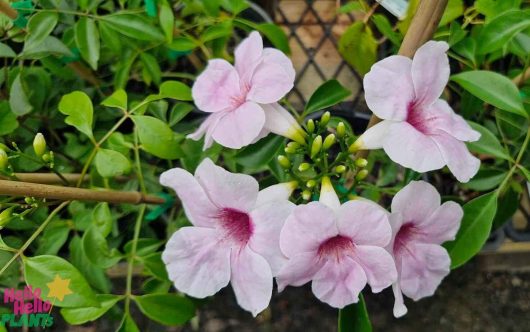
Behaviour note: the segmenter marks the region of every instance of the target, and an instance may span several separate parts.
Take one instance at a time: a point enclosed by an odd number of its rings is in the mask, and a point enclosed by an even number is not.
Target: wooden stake
[[[149,195],[145,195],[139,192],[129,191],[120,191],[96,190],[57,186],[5,180],[0,180],[0,195],[41,198],[62,200],[66,201],[71,200],[92,201],[113,203],[146,204],[162,204],[166,201],[161,197]]]
[[[6,15],[13,20],[17,18],[18,16],[18,12],[10,6],[11,5],[3,0],[0,0],[0,12],[4,13]]]

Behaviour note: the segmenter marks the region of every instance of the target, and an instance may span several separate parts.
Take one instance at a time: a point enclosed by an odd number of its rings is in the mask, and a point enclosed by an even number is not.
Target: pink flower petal
[[[248,244],[252,250],[265,258],[271,266],[273,276],[275,276],[287,259],[280,250],[279,243],[280,233],[286,219],[294,208],[294,204],[286,200],[281,200],[279,196],[276,201],[272,201],[261,205],[255,209],[251,211],[250,215],[253,222],[253,233]]]
[[[250,89],[247,95],[247,100],[263,104],[268,104],[277,102],[289,92],[293,88],[294,82],[294,70],[291,63],[290,68],[286,64],[291,61],[282,53],[276,50],[268,49],[263,55],[262,62],[256,67],[251,80]]]
[[[400,281],[402,293],[416,301],[424,297],[433,295],[443,278],[449,274],[450,268],[450,259],[446,250],[442,247],[437,245],[412,242],[407,244],[407,250],[403,250],[401,256],[397,259],[401,262],[397,267],[401,270]]]
[[[272,295],[273,279],[270,267],[265,258],[254,252],[247,246],[237,250],[233,250],[231,257],[232,274],[231,275],[231,284],[237,299],[238,304],[244,309],[251,312],[254,317],[268,306]]]
[[[212,134],[223,115],[223,112],[217,112],[208,116],[194,133],[187,135],[187,138],[194,140],[200,140],[203,136],[205,137],[204,142],[203,150],[205,150],[212,146],[213,142]]]
[[[377,293],[388,287],[397,280],[397,273],[394,261],[391,255],[384,249],[380,247],[372,246],[359,245],[355,247],[355,257],[353,257],[363,268],[373,293]]]
[[[426,243],[441,244],[447,241],[454,240],[460,226],[460,223],[463,217],[463,210],[461,206],[454,202],[450,201],[444,203],[439,207],[426,219],[417,224],[417,226],[423,236],[422,236],[421,240]]]
[[[394,317],[398,318],[404,316],[408,311],[407,307],[405,306],[402,292],[398,282],[397,282],[392,285],[392,288],[395,299],[393,310]]]
[[[340,207],[337,213],[337,223],[340,234],[350,237],[355,245],[373,245],[383,247],[387,245],[391,239],[391,230],[387,214],[382,208],[376,208],[373,204],[358,200],[353,200],[345,203]]]
[[[441,134],[433,137],[434,142],[435,141],[445,160],[449,169],[457,179],[460,182],[465,183],[469,181],[478,171],[480,167],[480,160],[471,154],[464,143],[446,134]]]
[[[259,187],[257,181],[251,176],[244,174],[235,174],[227,171],[220,167],[215,165],[209,158],[205,158],[198,167],[195,174],[196,178],[212,201],[218,208],[232,208],[244,212],[250,212],[254,206],[257,198]],[[189,198],[193,197],[192,193]]]
[[[423,116],[426,120],[425,126],[433,133],[442,131],[461,141],[477,141],[480,137],[480,133],[472,129],[466,121],[459,115],[455,113],[445,100],[438,99],[431,105],[422,110]]]
[[[383,148],[384,143],[386,139],[389,128],[395,122],[387,120],[383,120],[383,121],[367,129],[357,140],[354,144],[360,149],[367,150],[378,149]]]
[[[246,102],[234,110],[227,113],[221,118],[212,135],[215,141],[224,146],[229,148],[238,149],[250,144],[260,133],[263,128],[265,121],[265,115],[263,109],[255,103],[251,102]]]
[[[232,65],[225,60],[219,59],[214,59],[209,61],[206,68],[197,78],[192,88],[192,93],[194,101],[198,108],[205,112],[216,112],[230,110],[234,108],[232,100],[240,98],[241,92],[238,73]]]
[[[194,177],[188,172],[180,168],[173,168],[161,174],[160,179],[160,183],[165,186],[172,188],[178,195],[183,205],[186,214],[191,223],[196,226],[207,227],[215,227],[213,216],[217,215],[218,209],[210,200],[204,189]]]
[[[259,33],[254,31],[249,34],[249,36],[242,41],[235,49],[235,67],[241,78],[242,82],[246,82],[243,84],[250,84],[251,79],[254,71],[257,65],[261,62],[263,51],[263,42],[261,37]]]
[[[324,262],[323,260],[319,260],[316,252],[310,252],[306,253],[302,253],[292,256],[283,266],[280,270],[277,276],[278,291],[281,292],[288,285],[297,286],[301,286],[312,280],[315,274],[322,267]]]
[[[340,201],[328,176],[326,176],[321,179],[321,188],[320,193],[319,202],[325,205],[331,209],[335,212],[337,212],[341,206]]]
[[[290,258],[300,253],[317,251],[321,243],[327,239],[338,235],[338,230],[334,219],[335,215],[331,209],[319,202],[311,202],[310,204],[296,206],[293,211],[286,221],[280,236],[280,248],[285,255]]]
[[[338,262],[335,260],[328,260],[321,269],[317,272],[313,278],[312,286],[312,290],[316,297],[322,301],[336,308],[342,308],[349,304],[358,302],[359,294],[365,286],[367,282],[367,277],[362,267],[350,257],[345,257]]]
[[[414,100],[414,89],[411,74],[411,67],[412,61],[408,58],[403,56],[395,55],[384,59],[373,65],[369,73],[366,74],[363,81],[366,102],[371,111],[381,119],[401,121],[406,119],[409,106]]]
[[[400,190],[394,197],[391,204],[391,209],[392,213],[400,213],[403,219],[403,224],[413,222],[416,226],[431,216],[440,206],[440,195],[432,185],[424,181],[412,181]]]
[[[204,298],[214,294],[227,285],[230,279],[230,248],[222,245],[218,241],[218,234],[215,229],[196,227],[184,227],[173,234],[169,240],[162,254],[162,259],[166,265],[169,277],[174,284],[176,289],[189,295],[198,298]]]
[[[285,200],[288,200],[294,190],[296,189],[297,185],[297,181],[292,181],[290,182],[281,183],[274,185],[270,186],[260,191],[259,190],[256,206],[258,206],[272,202]]]
[[[418,172],[425,172],[442,168],[446,163],[437,145],[432,138],[424,134],[417,130],[409,124],[405,122],[391,124],[389,128],[383,147],[388,156],[395,162],[405,167],[410,168]]]
[[[415,106],[424,105],[430,105],[439,98],[448,82],[450,71],[448,56],[445,54],[449,47],[447,43],[435,41],[429,41],[419,48],[414,57],[411,68],[415,94]]]

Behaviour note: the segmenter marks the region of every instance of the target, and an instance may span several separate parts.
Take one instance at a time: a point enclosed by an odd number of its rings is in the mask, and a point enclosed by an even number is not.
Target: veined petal
[[[312,290],[316,297],[322,301],[336,308],[342,308],[350,304],[359,302],[359,294],[365,286],[367,282],[367,277],[362,267],[351,258],[346,256],[339,261],[335,260],[328,260],[321,269],[317,272],[313,278],[312,286]]]
[[[242,41],[235,49],[235,67],[240,76],[243,83],[249,85],[254,71],[257,65],[261,62],[262,58],[263,50],[263,42],[261,37],[259,33],[254,31],[249,34],[249,36]]]
[[[277,103],[273,103],[271,104],[263,104],[261,105],[265,112],[265,121],[264,128],[275,134],[286,137],[302,144],[305,144],[305,133],[301,127],[291,114],[284,108]]]
[[[192,88],[192,93],[194,101],[198,108],[205,112],[216,112],[229,110],[233,108],[233,100],[239,98],[241,94],[239,75],[233,66],[225,60],[219,59],[214,59],[209,61],[206,68],[197,78]]]
[[[360,264],[363,268],[373,293],[377,293],[388,287],[397,280],[397,273],[394,261],[391,255],[383,248],[376,246],[359,245],[355,247],[355,256],[351,257]]]
[[[261,63],[255,69],[253,73],[250,85],[250,89],[247,95],[247,100],[263,104],[268,104],[277,102],[289,92],[293,88],[294,82],[294,69],[288,58],[278,50],[269,49],[264,50]]]
[[[381,208],[374,207],[374,204],[365,202],[360,200],[353,200],[345,203],[338,209],[337,216],[337,223],[340,234],[351,238],[355,245],[368,245],[384,247],[391,241],[391,228],[388,219],[388,214]]]
[[[386,139],[389,130],[389,126],[397,122],[387,120],[383,120],[383,121],[369,128],[358,138],[354,144],[357,146],[357,150],[364,150],[381,149]]]
[[[429,131],[435,133],[441,131],[461,141],[467,141],[471,142],[476,141],[481,137],[480,133],[472,129],[466,121],[460,115],[456,114],[446,101],[441,99],[438,99],[431,105],[422,110],[425,114],[423,116],[426,120],[426,127],[428,127]]]
[[[208,228],[196,227],[183,227],[173,234],[169,240],[162,254],[162,259],[166,266],[170,280],[174,283],[176,289],[193,297],[200,298],[204,298],[214,294],[227,285],[230,279],[230,255],[231,251],[229,247],[220,245],[217,230]]]
[[[334,211],[337,212],[341,206],[340,201],[328,176],[324,176],[321,181],[321,189],[320,193],[319,202],[325,205]]]
[[[296,181],[289,182],[281,183],[274,185],[270,186],[260,191],[259,190],[256,206],[260,206],[260,205],[276,201],[288,200],[291,195],[298,185]]]
[[[411,68],[415,94],[415,106],[425,105],[426,106],[431,104],[439,98],[448,82],[450,72],[449,61],[446,52],[449,47],[446,42],[436,41],[428,41],[416,51]]]
[[[277,49],[273,48],[265,48],[263,51],[263,61],[266,63],[273,63],[277,65],[281,66],[286,75],[286,78],[288,82],[294,83],[296,73],[292,62],[289,57],[288,57],[282,52]]]
[[[201,185],[212,202],[219,208],[232,208],[244,212],[250,212],[254,206],[257,198],[259,187],[258,183],[252,176],[244,174],[235,174],[227,171],[220,167],[215,165],[209,158],[205,158],[198,167],[195,173],[195,177]]]
[[[286,262],[280,270],[276,278],[279,292],[283,291],[284,288],[289,285],[294,286],[301,286],[310,281],[314,276],[316,272],[320,270],[324,263],[324,261],[318,259],[316,252],[308,252],[294,255]]]
[[[187,138],[194,140],[200,140],[204,135],[204,143],[203,150],[208,149],[213,144],[212,133],[215,129],[220,119],[224,114],[221,112],[213,113],[206,118],[195,132],[191,134],[187,135]]]
[[[434,186],[424,181],[412,181],[401,189],[394,197],[391,204],[391,209],[392,213],[400,213],[403,219],[403,224],[412,222],[416,225],[427,219],[440,207],[441,201],[440,195],[437,191]]]
[[[384,150],[393,161],[405,167],[410,168],[418,172],[425,172],[442,168],[446,163],[437,145],[431,137],[423,134],[406,122],[402,122],[390,124],[387,137],[383,145]]]
[[[457,179],[460,182],[465,183],[469,181],[478,171],[480,167],[480,160],[471,154],[464,142],[458,140],[447,134],[441,134],[432,137],[435,143],[436,143],[442,155],[446,162],[449,169]]]
[[[265,258],[254,252],[247,246],[237,250],[233,250],[231,257],[232,272],[231,277],[231,284],[237,299],[238,304],[244,309],[251,312],[254,317],[268,306],[272,295],[273,282],[273,278],[270,267]]]
[[[414,100],[414,89],[412,81],[411,70],[412,61],[406,57],[398,55],[394,55],[386,58],[374,64],[369,72],[365,76],[363,82],[366,102],[371,111],[381,119],[390,120],[401,121],[406,120],[409,106]]]
[[[416,225],[422,234],[421,241],[426,243],[441,244],[447,241],[454,240],[460,226],[460,223],[463,217],[463,210],[460,205],[449,200],[437,208],[427,219],[423,220]]]
[[[192,224],[196,226],[215,228],[215,217],[218,213],[218,209],[210,199],[201,185],[190,173],[180,168],[173,168],[161,174],[160,179],[160,183],[165,186],[172,188],[176,192],[180,199],[184,208],[186,215]]]
[[[258,104],[251,102],[246,102],[234,110],[229,112],[226,112],[219,122],[212,134],[215,141],[224,146],[234,149],[238,149],[250,144],[260,133],[264,126],[265,120],[265,115],[263,110]]]

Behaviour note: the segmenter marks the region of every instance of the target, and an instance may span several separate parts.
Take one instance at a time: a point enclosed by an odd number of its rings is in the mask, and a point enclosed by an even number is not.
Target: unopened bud
[[[308,180],[306,184],[307,188],[312,188],[316,186],[316,181],[314,180]]]
[[[346,170],[346,166],[342,165],[337,166],[335,168],[335,172],[340,174],[341,173],[345,172]]]
[[[335,142],[335,135],[333,134],[329,134],[325,139],[323,145],[324,150],[328,150]]]
[[[46,151],[46,141],[44,137],[41,133],[37,133],[34,139],[33,144],[33,148],[35,153],[37,157],[42,157]]]
[[[287,145],[287,147],[294,149],[298,149],[300,146],[301,145],[297,142],[291,141],[293,142],[289,142]]]
[[[11,207],[6,209],[0,213],[0,228],[6,224],[11,220],[12,212],[15,207],[13,206]]]
[[[3,149],[0,149],[0,170],[5,170],[9,162],[7,154]]]
[[[322,137],[323,136],[319,135],[317,136],[316,136],[312,143],[310,156],[313,158],[320,152],[322,145]]]
[[[340,138],[344,137],[345,133],[345,126],[343,122],[339,122],[336,129],[338,138]]]
[[[291,147],[287,146],[284,148],[284,152],[288,154],[294,154],[296,153],[296,149],[295,149]]]
[[[307,123],[307,129],[308,133],[313,133],[315,129],[315,124],[313,120],[311,119],[309,119]]]
[[[320,125],[322,128],[326,126],[328,123],[330,119],[331,115],[329,111],[326,111],[322,116],[320,121]]]
[[[280,166],[286,169],[289,169],[291,166],[291,164],[289,160],[286,156],[282,155],[280,155],[277,157],[278,163],[279,161]]]
[[[46,162],[50,162],[52,160],[51,155],[50,153],[47,153],[43,154],[41,158],[42,158],[42,160]]]
[[[355,165],[362,168],[366,167],[368,165],[368,161],[367,160],[363,158],[360,158],[355,160]]]
[[[359,181],[363,180],[364,179],[369,175],[368,170],[364,169],[360,171],[359,171],[355,177],[356,180]]]
[[[362,146],[359,140],[356,140],[354,143],[349,146],[348,151],[350,153],[354,153],[360,150]]]
[[[309,170],[311,166],[309,163],[301,163],[298,168],[299,171],[302,172]]]
[[[308,190],[304,190],[302,193],[302,198],[307,201],[311,199],[311,192]]]

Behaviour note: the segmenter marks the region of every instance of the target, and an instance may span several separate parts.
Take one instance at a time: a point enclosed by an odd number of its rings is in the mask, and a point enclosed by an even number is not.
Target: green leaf
[[[517,211],[519,207],[520,198],[520,194],[511,188],[513,187],[509,187],[503,194],[499,196],[496,214],[493,223],[493,229],[497,229],[506,223]]]
[[[102,236],[106,238],[112,230],[113,226],[113,221],[112,214],[109,207],[108,203],[104,202],[97,204],[94,208],[92,212],[92,223],[95,228],[100,232]]]
[[[116,249],[109,250],[108,245],[106,240],[100,232],[98,228],[94,227],[90,227],[84,234],[82,239],[83,249],[86,256],[90,262],[96,266],[103,268],[109,268],[113,266],[119,262],[123,257]]]
[[[235,158],[236,162],[244,166],[253,168],[257,168],[266,166],[278,153],[281,149],[285,140],[284,137],[275,135],[268,135],[268,136],[251,145],[248,146],[238,152]]]
[[[119,33],[113,29],[112,29],[110,25],[105,23],[104,21],[99,20],[98,23],[99,30],[101,37],[102,42],[104,47],[106,47],[113,52],[117,54],[121,53],[122,47],[120,37],[121,37]]]
[[[7,45],[3,43],[0,43],[0,57],[4,57],[11,58],[16,57],[16,53]]]
[[[154,41],[163,41],[165,38],[164,34],[158,29],[152,25],[150,21],[142,15],[126,13],[117,13],[112,15],[102,16],[99,18],[107,23],[112,28],[118,32],[126,36],[137,40]]]
[[[169,121],[168,121],[170,128],[179,122],[188,114],[194,109],[193,105],[192,105],[188,103],[181,102],[174,105],[174,106],[171,110],[169,116]]]
[[[495,188],[503,181],[507,174],[507,171],[501,171],[488,169],[484,169],[479,171],[469,182],[461,184],[464,188],[468,188],[472,190],[479,191],[486,191],[491,190]]]
[[[119,301],[124,297],[116,295],[108,294],[102,294],[100,295],[95,295],[99,303],[99,306],[90,307],[72,308],[62,308],[60,312],[66,322],[72,325],[78,325],[93,321],[99,318],[104,314],[111,308]]]
[[[12,112],[18,116],[26,114],[32,111],[33,107],[30,102],[27,90],[23,83],[23,78],[21,73],[19,73],[14,80],[11,86],[9,98],[9,102]]]
[[[71,57],[74,55],[67,46],[60,40],[52,36],[47,36],[43,42],[37,44],[33,43],[25,43],[24,48],[22,52],[18,57],[25,59],[40,59],[47,56],[52,55]]]
[[[26,39],[26,43],[35,44],[35,45],[39,44],[45,40],[50,34],[54,29],[58,21],[58,14],[54,12],[38,12],[30,18],[28,22],[27,29],[28,33]]]
[[[277,25],[273,23],[263,23],[256,26],[256,30],[260,32],[272,43],[274,47],[280,50],[286,54],[289,55],[291,52],[288,39],[284,31]]]
[[[511,160],[511,158],[506,152],[497,138],[493,133],[486,128],[472,121],[468,121],[469,125],[475,130],[479,132],[481,136],[479,140],[474,142],[468,142],[467,144],[469,149],[474,152],[479,153],[490,155],[499,158],[507,160]]]
[[[372,16],[372,20],[381,34],[382,34],[390,40],[394,45],[399,46],[400,46],[402,39],[402,37],[395,31],[393,29],[389,21],[385,15],[380,14],[376,14]]]
[[[521,97],[515,84],[505,76],[491,71],[476,70],[474,71],[467,71],[451,76],[451,79],[456,82],[466,90],[483,101],[501,109],[521,115],[528,118],[528,114],[524,110]]]
[[[24,274],[26,283],[34,288],[40,288],[42,292],[41,296],[43,300],[48,300],[56,306],[61,307],[77,307],[96,306],[99,304],[93,291],[90,287],[85,279],[77,269],[67,261],[57,256],[46,255],[24,258]],[[49,289],[47,284],[52,282],[57,276],[64,280],[70,280],[68,287],[73,293],[65,295],[62,301],[56,297],[48,298]]]
[[[530,10],[525,10],[513,9],[497,16],[483,27],[479,34],[477,39],[478,43],[478,48],[477,50],[479,54],[484,54],[493,52],[501,48],[509,42],[516,34],[530,26]]]
[[[174,24],[175,20],[173,10],[171,6],[169,5],[167,0],[163,0],[160,4],[159,11],[159,17],[160,25],[165,35],[167,43],[171,43],[173,39],[174,29]]]
[[[182,150],[179,144],[183,137],[174,133],[168,125],[159,119],[149,116],[131,116],[137,127],[139,139],[144,150],[160,158],[167,159],[176,159],[183,155]]]
[[[195,316],[195,308],[190,299],[174,294],[147,294],[149,295],[137,296],[133,297],[133,298],[142,312],[151,319],[162,324],[172,326],[181,325]]]
[[[6,135],[11,133],[18,128],[19,124],[18,125],[17,117],[11,110],[8,101],[0,101],[0,135]]]
[[[304,114],[310,114],[325,108],[330,107],[339,103],[348,97],[352,93],[340,84],[337,80],[333,79],[326,82],[319,86],[315,92],[311,96],[307,104],[306,103]]]
[[[143,64],[144,68],[149,74],[150,77],[155,84],[158,85],[160,84],[162,74],[161,71],[160,67],[156,58],[152,55],[148,53],[140,53],[140,58]]]
[[[339,310],[338,323],[338,332],[371,332],[372,328],[365,302],[362,294],[359,294],[359,302],[357,303],[351,304],[342,309]]]
[[[172,42],[167,46],[172,50],[180,52],[186,52],[190,51],[194,49],[198,46],[195,41],[187,37],[176,37],[178,38],[174,38]]]
[[[344,32],[339,41],[339,52],[348,63],[361,75],[366,74],[377,59],[377,49],[378,45],[369,26],[361,21],[358,21],[354,23]]]
[[[70,230],[64,221],[59,221],[57,222],[52,222],[45,230],[38,240],[39,245],[35,255],[57,255],[62,246],[66,243]]]
[[[522,166],[519,167],[521,168],[519,168],[521,172],[524,176],[526,178],[527,182],[530,182],[530,170],[529,170],[526,168]]]
[[[98,64],[97,65],[100,55],[100,41],[99,32],[97,28],[94,20],[86,17],[81,17],[75,25],[74,32],[75,30],[75,41],[78,47],[82,57],[93,68],[91,69],[97,70]]]
[[[477,12],[486,16],[486,23],[487,23],[497,16],[511,9],[514,9],[519,7],[521,0],[477,0],[474,2],[474,6]]]
[[[136,256],[141,257],[154,253],[163,243],[163,242],[157,239],[145,238],[141,238],[136,241],[137,243],[136,252]],[[126,255],[130,255],[132,251],[132,247],[135,240],[131,240],[124,245],[124,251]]]
[[[133,319],[131,317],[129,313],[126,313],[123,318],[119,328],[118,328],[117,332],[140,332],[140,331]]]
[[[118,89],[111,95],[101,102],[102,105],[109,107],[115,107],[124,110],[128,109],[127,108],[127,96],[126,92],[122,89]]]
[[[78,236],[76,236],[71,239],[69,247],[70,253],[70,261],[81,273],[86,279],[90,285],[100,292],[106,293],[110,292],[110,283],[103,269],[96,266],[91,263],[86,256],[83,250],[82,239]]]
[[[463,0],[449,0],[447,4],[446,8],[440,21],[439,26],[444,26],[449,23],[450,23],[459,17],[464,13],[464,7]]]
[[[185,101],[191,101],[193,100],[190,87],[183,83],[178,81],[165,81],[160,85],[160,89],[159,94],[162,98],[168,98]]]
[[[58,107],[59,111],[67,116],[65,120],[66,123],[73,126],[93,140],[94,139],[92,131],[93,111],[92,101],[90,99],[83,91],[75,91],[69,94],[64,95],[61,99]]]
[[[448,251],[451,259],[451,269],[457,268],[465,263],[479,252],[488,238],[492,227],[492,223],[496,213],[497,207],[497,193],[494,191],[478,197],[463,205],[464,214],[460,228],[454,241],[449,242],[444,245]]]
[[[155,277],[160,280],[166,281],[169,280],[166,267],[162,259],[162,252],[156,252],[143,257],[142,259],[144,266],[148,272]]]
[[[227,20],[215,25],[213,25],[207,28],[201,35],[201,39],[203,42],[207,42],[215,39],[224,37],[229,36],[232,34],[233,30],[231,21]]]

